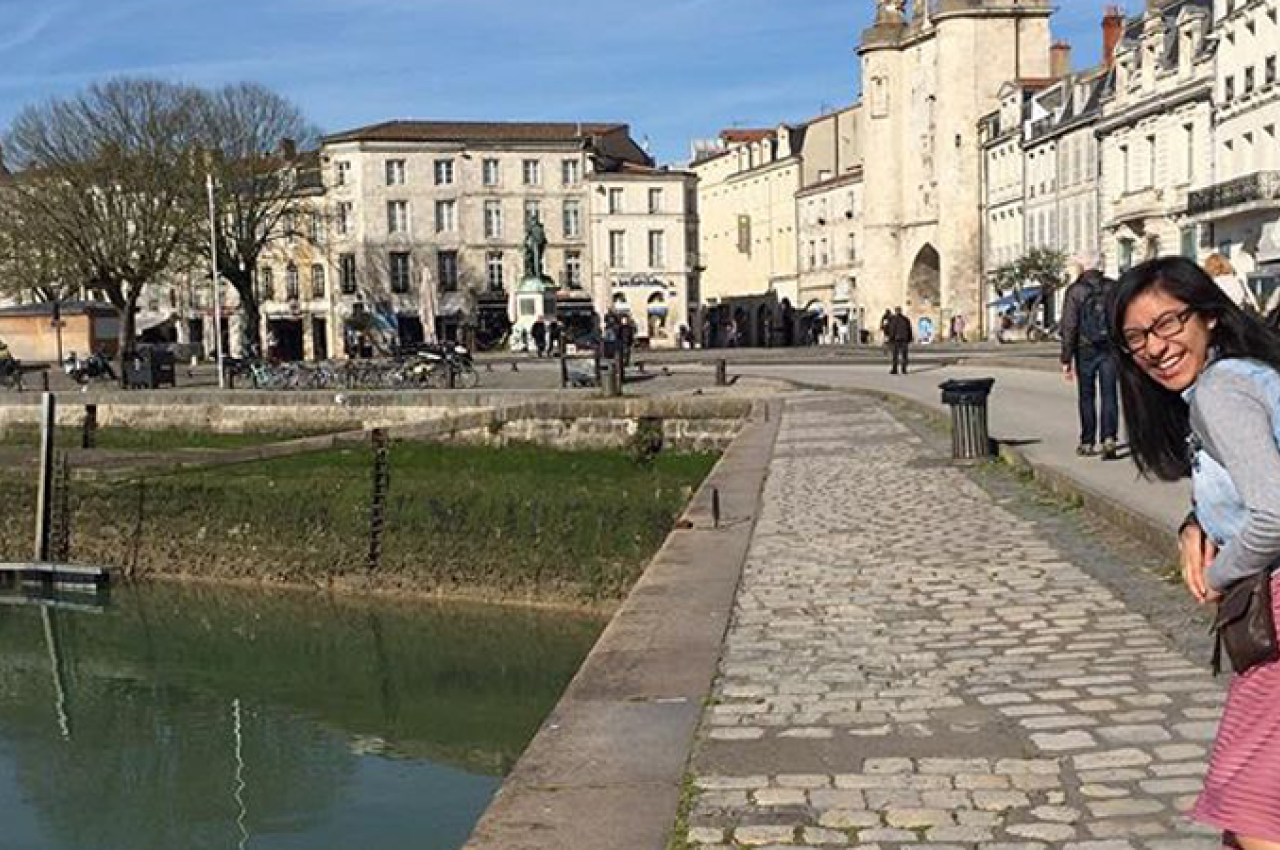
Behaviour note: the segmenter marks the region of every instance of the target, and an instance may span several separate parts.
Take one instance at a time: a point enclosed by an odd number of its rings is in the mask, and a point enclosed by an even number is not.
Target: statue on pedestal
[[[524,262],[525,266],[524,275],[526,280],[543,280],[545,276],[543,270],[543,264],[547,243],[545,229],[541,222],[538,218],[531,216],[528,220],[524,245]]]

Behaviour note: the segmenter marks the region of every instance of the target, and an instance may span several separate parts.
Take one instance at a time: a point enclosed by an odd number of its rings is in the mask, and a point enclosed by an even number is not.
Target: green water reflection
[[[169,850],[176,848],[334,848],[444,850],[460,847],[500,782],[557,699],[601,630],[599,620],[555,613],[477,606],[396,604],[245,589],[162,586],[116,593],[105,613],[0,606],[0,845],[7,850]]]

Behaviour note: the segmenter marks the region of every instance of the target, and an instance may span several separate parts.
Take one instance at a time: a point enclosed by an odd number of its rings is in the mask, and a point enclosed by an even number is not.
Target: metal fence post
[[[367,564],[368,571],[376,571],[380,565],[385,524],[386,501],[389,482],[388,457],[388,441],[385,429],[379,428],[373,430],[371,435],[374,451],[373,485],[370,514],[370,542]]]

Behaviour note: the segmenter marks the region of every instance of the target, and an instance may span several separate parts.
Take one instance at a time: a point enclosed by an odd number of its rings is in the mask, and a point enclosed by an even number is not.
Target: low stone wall
[[[443,419],[463,411],[486,410],[549,397],[547,393],[463,391],[439,392],[202,392],[127,393],[123,392],[58,393],[58,424],[76,428],[83,422],[85,405],[96,404],[99,426],[157,430],[185,430],[218,433],[245,433],[275,431],[365,430],[376,427],[395,427]],[[6,395],[0,402],[0,434],[11,425],[36,425],[39,420],[39,394]]]
[[[721,451],[731,443],[752,411],[752,401],[742,399],[682,397],[676,398],[585,400],[551,400],[463,413],[404,429],[392,429],[393,436],[493,446],[527,443],[565,449],[611,449],[629,446],[647,428],[660,434],[662,448],[684,451]]]

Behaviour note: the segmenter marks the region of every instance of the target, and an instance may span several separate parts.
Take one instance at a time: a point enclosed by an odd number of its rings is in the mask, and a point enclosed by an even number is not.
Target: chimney
[[[1071,73],[1072,67],[1072,48],[1069,42],[1062,39],[1053,43],[1050,50],[1050,78],[1061,80]]]
[[[1121,10],[1116,6],[1111,6],[1106,9],[1102,20],[1103,42],[1102,46],[1103,54],[1103,64],[1108,69],[1112,67],[1114,60],[1114,52],[1123,35],[1125,19]]]
[[[295,140],[290,138],[282,138],[279,143],[278,148],[278,152],[281,157],[287,161],[292,161],[297,158],[297,145]]]

